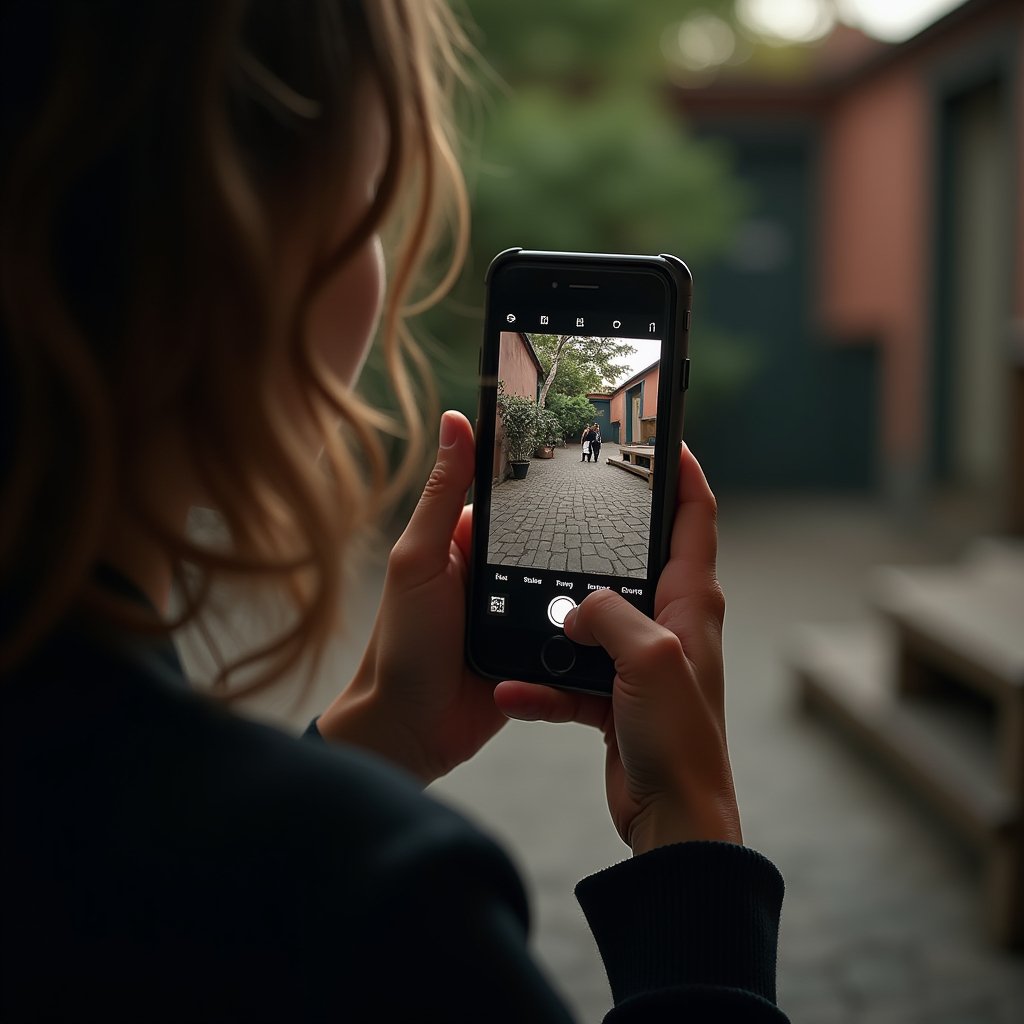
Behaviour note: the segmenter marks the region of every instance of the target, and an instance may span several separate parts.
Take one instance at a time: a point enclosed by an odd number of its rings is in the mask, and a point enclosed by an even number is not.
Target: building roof
[[[649,374],[654,369],[660,365],[660,358],[642,370],[636,373],[614,389],[610,395],[614,395],[622,391]]]
[[[965,25],[1002,8],[1017,13],[1019,0],[966,0],[961,4],[901,43],[887,43],[871,38],[859,30],[841,22],[819,42],[803,46],[794,43],[794,50],[803,50],[803,57],[789,64],[782,73],[759,67],[721,67],[715,80],[674,85],[673,94],[685,113],[704,115],[768,112],[794,115],[818,113],[838,94],[896,62],[912,56],[936,40],[949,36],[956,39]]]

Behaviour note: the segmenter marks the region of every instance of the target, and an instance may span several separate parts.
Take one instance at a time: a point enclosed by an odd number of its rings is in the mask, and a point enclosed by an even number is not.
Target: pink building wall
[[[644,385],[643,414],[644,418],[656,416],[660,375],[660,362],[642,374],[629,379],[611,394],[609,418],[611,422],[618,422],[620,443],[625,443],[627,432],[626,422],[627,414],[625,398],[626,392],[638,386],[642,381]]]
[[[854,86],[840,91],[822,120],[821,185],[817,233],[821,262],[818,313],[821,327],[832,337],[876,341],[881,349],[881,442],[885,461],[892,467],[923,465],[931,442],[933,261],[939,168],[934,164],[937,150],[933,70],[936,60],[947,60],[1008,28],[1017,34],[1024,67],[1024,16],[1007,22],[1011,4],[994,4],[961,23],[955,32],[937,34],[906,50],[900,58],[858,78]],[[1017,196],[1013,307],[1018,321],[1024,314],[1024,197]],[[1024,111],[1024,76],[1017,74],[1015,105]],[[1018,131],[1018,168],[1024,167],[1024,132]]]
[[[933,177],[926,163],[930,150],[928,101],[917,66],[900,64],[858,89],[844,94],[823,124],[821,199],[818,232],[822,257],[820,311],[824,329],[833,336],[876,340],[882,347],[881,439],[889,458],[913,460],[925,444],[925,379],[928,260],[928,217],[934,202],[929,187]]]
[[[611,423],[619,423],[620,440],[624,441],[625,435],[624,400],[624,392],[620,390],[616,390],[611,396],[609,410],[609,416]]]
[[[536,399],[542,368],[533,349],[525,335],[517,332],[501,332],[499,342],[498,378],[507,393]],[[500,415],[496,418],[495,433],[495,447],[493,463],[493,479],[501,481],[509,474]]]
[[[542,371],[536,356],[525,335],[517,332],[501,332],[499,352],[498,379],[503,382],[505,392],[536,399],[538,381]]]
[[[643,412],[644,418],[656,416],[657,411],[660,375],[660,362],[643,377],[645,383],[644,390]]]
[[[1014,320],[1012,345],[1015,364],[1014,380],[1011,386],[1011,438],[1007,453],[1009,488],[1009,503],[1008,528],[1018,535],[1024,535],[1024,195],[1018,193],[1017,202],[1016,251],[1016,272],[1014,281],[1013,314]],[[1017,111],[1024,111],[1024,74],[1018,74]],[[1024,168],[1024,131],[1019,131],[1018,138],[1017,168]],[[1019,35],[1019,67],[1024,68],[1024,28]]]
[[[1022,349],[1019,354],[1024,363],[1024,195],[1018,190],[1017,200],[1016,255],[1016,269],[1014,295],[1014,315],[1018,332],[1018,344]],[[1018,113],[1024,111],[1024,73],[1017,73],[1017,95],[1014,99]],[[1024,129],[1018,132],[1018,152],[1016,158],[1018,171],[1024,168]],[[1018,41],[1019,62],[1018,67],[1024,69],[1024,18],[1022,18]],[[1024,418],[1024,410],[1020,412]]]

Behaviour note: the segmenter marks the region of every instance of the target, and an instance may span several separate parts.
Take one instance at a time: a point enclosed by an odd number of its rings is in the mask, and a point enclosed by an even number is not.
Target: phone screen
[[[628,325],[620,318],[582,309],[567,322],[551,323],[553,314],[537,314],[538,330],[500,331],[498,360],[499,410],[504,396],[537,402],[546,382],[545,407],[573,429],[550,447],[541,442],[530,452],[514,451],[515,420],[496,411],[493,431],[492,482],[486,556],[487,614],[517,625],[560,628],[568,611],[594,590],[612,588],[642,608],[647,597],[662,339],[646,330],[658,321]],[[574,395],[572,379],[589,358],[617,368],[594,389]],[[550,369],[557,357],[563,366],[549,383]],[[560,371],[571,380],[560,384]],[[528,456],[517,465],[511,457]]]

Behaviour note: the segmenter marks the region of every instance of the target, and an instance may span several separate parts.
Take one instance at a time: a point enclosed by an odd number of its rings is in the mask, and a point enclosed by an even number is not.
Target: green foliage
[[[490,113],[483,134],[482,154],[487,170],[475,174],[473,249],[480,267],[495,253],[515,243],[534,248],[621,252],[675,252],[687,259],[702,258],[722,248],[742,210],[743,195],[720,145],[688,139],[681,123],[654,95],[641,91],[596,93],[583,99],[535,88],[521,90],[512,103],[501,104]]]
[[[564,436],[560,419],[552,410],[545,408],[538,408],[536,412],[536,434],[539,445],[553,447],[563,440]]]
[[[604,252],[674,252],[697,267],[697,295],[701,288],[700,267],[725,251],[748,203],[725,146],[690,135],[668,87],[675,71],[666,56],[666,44],[683,20],[700,8],[732,19],[733,0],[515,0],[462,0],[475,24],[470,36],[494,74],[481,71],[476,91],[459,115],[472,210],[470,249],[465,271],[451,297],[413,325],[418,337],[427,339],[429,360],[437,373],[443,404],[472,413],[476,403],[476,367],[484,300],[483,274],[494,254],[510,246]],[[618,375],[583,358],[565,358],[544,402],[550,408],[555,394],[580,396],[606,386]],[[702,383],[719,355],[705,340],[701,352]],[[733,361],[723,359],[721,383],[733,379]],[[715,325],[700,320],[702,340],[713,335]],[[544,363],[543,341],[534,343]],[[607,364],[617,366],[622,354],[615,354]],[[576,433],[578,415],[567,434]]]
[[[754,339],[712,329],[702,331],[699,353],[691,349],[698,385],[687,392],[685,422],[691,427],[712,419],[719,409],[747,387],[762,367],[765,355]]]
[[[663,35],[696,10],[716,12],[731,20],[735,0],[559,0],[515,0],[466,0],[466,6],[479,29],[474,35],[478,46],[504,80],[515,86],[523,82],[542,82],[552,88],[581,89],[595,81],[610,80],[621,86],[664,82],[670,70],[662,50]]]
[[[499,381],[498,398],[498,411],[502,421],[507,456],[510,462],[530,460],[533,450],[538,446],[537,427],[537,406],[533,399],[507,393]]]
[[[595,421],[597,417],[597,409],[582,395],[567,395],[552,391],[548,396],[546,412],[554,413],[560,423],[561,437],[575,439],[582,434],[585,425]]]
[[[634,347],[613,337],[572,336],[566,341],[564,336],[545,334],[531,334],[530,339],[544,369],[545,382],[551,370],[556,353],[558,353],[558,367],[544,405],[549,406],[551,391],[567,395],[584,395],[613,385],[629,367],[627,363],[617,362],[635,353]]]

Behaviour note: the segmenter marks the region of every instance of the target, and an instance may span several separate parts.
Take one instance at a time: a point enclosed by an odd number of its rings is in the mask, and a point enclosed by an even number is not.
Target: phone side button
[[[562,675],[568,672],[575,666],[576,654],[572,644],[566,637],[556,636],[547,640],[542,647],[540,657],[545,670],[554,675]]]
[[[686,358],[683,363],[681,377],[681,391],[687,390],[689,386],[690,372],[690,359]]]

